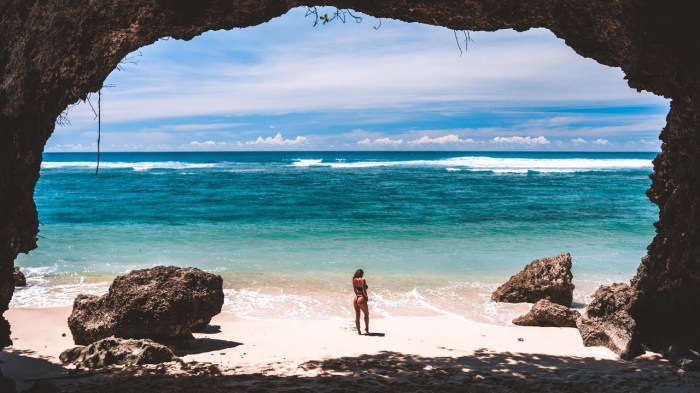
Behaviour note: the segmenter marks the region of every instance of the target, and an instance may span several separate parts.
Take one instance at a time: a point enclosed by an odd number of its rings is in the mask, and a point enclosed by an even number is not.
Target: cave
[[[660,209],[655,236],[631,283],[634,291],[632,313],[638,325],[633,339],[653,351],[665,353],[673,346],[700,348],[700,237],[700,100],[700,23],[700,3],[676,0],[562,1],[469,0],[459,1],[377,1],[331,0],[326,5],[356,10],[373,16],[474,31],[548,29],[583,57],[591,58],[604,65],[622,68],[630,88],[645,90],[672,100],[665,128],[661,131],[662,151],[654,161],[652,184],[646,194]],[[45,144],[55,128],[57,117],[71,104],[100,89],[105,79],[127,54],[166,36],[187,41],[207,31],[253,26],[284,14],[293,7],[314,5],[300,1],[180,0],[109,1],[81,3],[63,1],[29,2],[9,0],[0,4],[0,151],[0,311],[7,311],[13,292],[13,266],[16,256],[36,248],[39,222],[33,195],[38,178]],[[10,345],[10,325],[0,317],[0,348]]]

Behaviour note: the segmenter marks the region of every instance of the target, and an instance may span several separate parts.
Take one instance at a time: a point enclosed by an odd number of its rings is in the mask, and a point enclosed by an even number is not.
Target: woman
[[[361,334],[360,323],[360,310],[364,313],[365,330],[366,334],[369,334],[368,326],[369,322],[368,298],[367,291],[368,285],[367,287],[366,281],[363,277],[364,273],[362,269],[358,269],[354,274],[352,280],[355,297],[353,301],[356,317],[355,322],[358,334]]]

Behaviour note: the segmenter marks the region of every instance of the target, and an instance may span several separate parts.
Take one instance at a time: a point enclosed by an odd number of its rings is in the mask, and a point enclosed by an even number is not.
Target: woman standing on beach
[[[364,273],[362,269],[358,269],[354,274],[352,280],[355,297],[353,301],[353,305],[355,310],[355,322],[358,334],[361,334],[360,325],[360,310],[364,313],[365,330],[366,334],[369,334],[368,326],[369,324],[369,318],[367,286],[366,281],[363,277]]]

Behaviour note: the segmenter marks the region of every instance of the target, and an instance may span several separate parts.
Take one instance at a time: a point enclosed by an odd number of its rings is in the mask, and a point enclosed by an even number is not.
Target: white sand
[[[544,378],[542,383],[549,381],[560,387],[567,380],[600,382],[602,377],[615,377],[610,386],[640,386],[669,391],[700,391],[697,376],[679,378],[675,369],[656,356],[650,355],[631,363],[621,361],[608,349],[600,347],[584,347],[576,328],[503,327],[472,322],[449,316],[403,317],[372,319],[370,323],[371,336],[357,335],[353,320],[276,321],[264,320],[241,320],[230,314],[220,314],[212,320],[208,333],[197,334],[191,349],[179,354],[186,361],[208,362],[219,365],[224,374],[262,374],[266,376],[297,376],[310,378],[294,379],[295,383],[308,387],[318,382],[319,375],[356,375],[362,373],[363,378],[379,378],[380,372],[367,372],[367,361],[380,362],[387,377],[410,383],[416,372],[430,373],[442,368],[452,379],[436,383],[452,383],[466,378],[488,384],[491,377],[495,387],[510,381],[504,378],[522,378],[523,383],[532,384],[531,378]],[[18,391],[31,385],[27,380],[57,376],[65,373],[58,359],[59,353],[74,345],[66,322],[70,308],[34,309],[14,309],[5,313],[12,326],[14,346],[0,354],[3,373],[18,381]],[[413,365],[414,374],[402,373],[408,364]],[[58,385],[69,383],[58,379]]]

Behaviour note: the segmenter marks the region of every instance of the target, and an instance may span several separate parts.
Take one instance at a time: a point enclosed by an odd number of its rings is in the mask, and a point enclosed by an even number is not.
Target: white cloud
[[[597,145],[607,145],[611,143],[606,139],[598,138],[600,139],[596,139],[593,143]]]
[[[537,106],[544,102],[623,102],[629,104],[657,104],[664,100],[651,94],[640,94],[626,86],[621,70],[603,66],[577,55],[549,31],[537,28],[523,33],[507,31],[477,33],[479,44],[471,48],[466,59],[459,57],[449,30],[437,27],[386,20],[379,31],[361,26],[324,29],[322,34],[308,26],[298,9],[289,14],[262,25],[229,32],[208,32],[190,42],[171,40],[143,48],[139,64],[124,72],[112,72],[107,82],[118,86],[102,93],[102,121],[109,122],[188,116],[263,114],[298,111],[365,109],[406,107],[440,103],[457,108],[484,103],[497,106]],[[577,121],[576,116],[554,116],[547,121],[550,127]],[[344,51],[327,51],[318,56],[318,47],[343,47]],[[95,117],[85,104],[85,120]],[[269,40],[270,35],[285,39]],[[307,45],[311,38],[316,45]],[[253,59],[240,62],[241,57]]]
[[[169,131],[182,131],[187,132],[200,131],[223,130],[228,129],[233,127],[242,126],[246,123],[205,123],[201,124],[195,123],[190,124],[180,124],[160,127]]]
[[[173,150],[190,150],[213,151],[220,151],[235,150],[239,150],[239,147],[243,145],[241,142],[231,142],[221,141],[207,140],[205,141],[192,141],[185,145],[180,146]]]
[[[648,140],[646,139],[641,139],[640,142],[643,145],[654,147],[654,148],[658,149],[660,148],[661,142],[657,139]]]
[[[336,25],[311,29],[302,9],[296,9],[278,19],[252,28],[208,32],[188,42],[173,39],[142,48],[138,66],[129,66],[127,72],[112,72],[105,83],[117,86],[102,92],[102,133],[114,143],[114,149],[125,150],[141,144],[144,150],[178,149],[247,150],[271,148],[320,150],[370,148],[416,149],[495,148],[497,143],[505,148],[542,146],[563,141],[570,148],[610,149],[593,140],[608,137],[621,147],[625,139],[654,138],[665,124],[663,114],[620,114],[567,110],[581,108],[668,106],[668,101],[648,93],[639,93],[626,86],[621,69],[606,67],[576,54],[548,30],[473,32],[476,43],[463,58],[458,55],[452,31],[446,28],[384,20],[379,31],[372,30],[372,23]],[[75,130],[95,130],[94,114],[87,104],[75,106],[68,114],[73,126],[57,128],[46,149],[55,151],[88,150],[88,146],[70,146],[93,141],[97,136],[80,136]],[[504,116],[475,132],[454,125],[480,124],[480,117],[503,110]],[[307,136],[285,139],[280,135],[263,137],[284,129],[301,130]],[[342,133],[355,127],[383,130],[347,135]],[[319,55],[318,48],[343,47],[343,51],[324,51]],[[543,135],[539,137],[494,137],[498,135]],[[575,143],[574,135],[588,140],[586,145]],[[344,125],[319,130],[329,123],[330,113],[334,125]],[[458,135],[468,135],[475,139],[461,139]],[[554,107],[567,111],[541,110]]]
[[[97,146],[96,143],[88,144],[75,143],[77,144],[66,143],[68,144],[58,144],[51,146],[47,146],[46,151],[51,152],[87,152],[96,151]]]
[[[414,140],[408,142],[408,144],[414,145],[431,144],[437,144],[460,143],[476,143],[472,138],[465,139],[461,139],[458,135],[454,134],[450,134],[448,135],[431,138],[426,135]]]
[[[581,144],[585,144],[588,142],[584,139],[580,138],[575,138],[577,139],[572,139],[571,142],[577,145]]]
[[[565,125],[578,122],[584,120],[585,120],[585,118],[580,116],[558,116],[547,119],[546,124],[549,126],[558,126]]]
[[[197,141],[193,141],[189,144],[194,147],[205,147],[205,148],[225,145],[225,143],[223,142],[217,142],[210,140],[202,142]]]
[[[490,142],[497,144],[508,144],[529,146],[542,145],[546,145],[551,143],[545,136],[534,137],[526,136],[528,137],[515,136],[510,137],[494,137]]]
[[[373,140],[367,138],[357,142],[358,145],[367,146],[395,146],[393,147],[399,146],[403,144],[403,139],[378,138]]]
[[[285,146],[300,145],[308,142],[307,138],[303,136],[298,136],[293,139],[284,139],[281,133],[277,133],[274,137],[268,137],[264,138],[260,136],[254,141],[248,141],[244,143],[247,145],[262,145]]]

